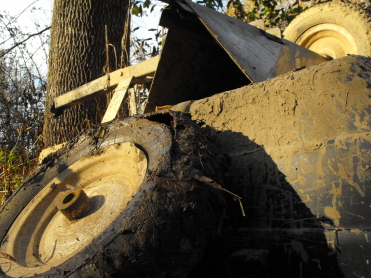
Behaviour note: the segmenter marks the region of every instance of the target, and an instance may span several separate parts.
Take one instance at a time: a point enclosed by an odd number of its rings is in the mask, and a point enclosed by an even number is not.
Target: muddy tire
[[[371,30],[370,11],[351,4],[339,3],[330,3],[322,4],[312,7],[295,18],[288,26],[284,32],[284,38],[320,54],[326,57],[339,58],[350,54],[354,54],[366,56],[371,56]]]
[[[57,152],[46,157],[35,171],[22,185],[0,210],[1,266],[0,277],[69,277],[185,277],[200,261],[204,250],[218,235],[224,210],[223,192],[199,181],[206,176],[216,181],[221,178],[221,172],[206,136],[200,127],[186,115],[175,112],[171,114],[164,113],[114,122],[86,132]]]

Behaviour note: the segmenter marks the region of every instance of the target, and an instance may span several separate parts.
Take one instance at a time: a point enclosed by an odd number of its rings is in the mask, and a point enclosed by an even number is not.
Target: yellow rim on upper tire
[[[367,56],[371,56],[371,25],[368,11],[352,4],[338,3],[327,3],[312,7],[295,18],[289,25],[284,32],[284,38],[298,44],[322,55],[326,57],[337,58],[352,54]]]

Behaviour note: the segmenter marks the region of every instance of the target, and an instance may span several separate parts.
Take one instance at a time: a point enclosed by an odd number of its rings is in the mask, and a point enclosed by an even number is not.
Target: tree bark
[[[54,98],[101,76],[120,67],[127,65],[127,59],[121,59],[122,47],[122,41],[127,45],[123,48],[129,51],[128,36],[123,38],[130,10],[128,0],[55,0],[52,21],[47,92],[43,134],[44,148],[73,139],[80,131],[100,122],[107,104],[107,97],[103,96],[65,110],[59,118],[53,118],[54,114],[51,111]],[[112,46],[109,46],[109,57],[107,63],[106,48],[106,28],[109,44],[113,45],[116,51],[114,51]]]

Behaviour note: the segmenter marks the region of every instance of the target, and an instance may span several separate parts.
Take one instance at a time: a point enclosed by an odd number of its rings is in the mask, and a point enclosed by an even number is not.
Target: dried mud
[[[368,115],[364,115],[355,122],[349,116],[357,111],[368,110],[370,100],[368,96],[371,91],[371,60],[361,56],[349,56],[290,73],[267,81],[216,95],[197,101],[179,104],[172,109],[191,113],[193,119],[202,121],[219,131],[229,130],[247,135],[251,141],[264,146],[268,150],[289,144],[294,144],[298,147],[305,141],[323,140],[336,134],[346,124],[353,125],[356,132],[361,132],[368,129]]]
[[[237,205],[229,202],[223,238],[230,267],[236,267],[229,270],[233,278],[248,275],[252,277],[339,277],[368,276],[371,270],[367,262],[371,247],[368,241],[371,226],[370,195],[371,135],[370,123],[371,117],[371,59],[361,56],[349,56],[308,68],[292,72],[264,82],[219,94],[200,100],[181,103],[171,109],[191,113],[193,119],[203,121],[214,130],[214,139],[220,147],[220,153],[230,156],[230,164],[226,177],[226,188],[243,197],[243,204],[247,217],[241,217]]]

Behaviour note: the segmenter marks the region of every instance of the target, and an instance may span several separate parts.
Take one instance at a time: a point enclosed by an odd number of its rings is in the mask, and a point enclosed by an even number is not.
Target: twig
[[[205,176],[196,176],[192,178],[204,183],[216,189],[222,190],[226,192],[235,197],[235,201],[236,200],[239,202],[242,214],[243,217],[247,216],[246,215],[244,211],[243,205],[241,201],[242,199],[243,198],[231,192],[224,188],[213,180]]]
[[[31,38],[35,36],[41,35],[44,32],[50,29],[51,27],[49,26],[39,32],[32,34],[31,34],[25,39],[17,43],[8,49],[4,50],[0,52],[0,58],[4,57],[4,56],[10,52],[15,48],[19,46]]]
[[[131,1],[128,1],[127,13],[125,19],[124,26],[124,30],[123,35],[121,41],[121,48],[120,67],[122,68],[128,66],[129,66],[129,55],[127,45],[128,41],[130,45],[129,31],[130,25],[131,12],[130,14],[131,8]]]
[[[109,43],[109,47],[110,45],[113,49],[115,58],[115,70],[117,70],[118,69],[117,64],[118,59],[117,61],[117,55],[115,46],[114,45]]]
[[[110,73],[109,56],[109,49],[108,32],[108,28],[106,24],[105,27],[105,45],[106,57],[105,74],[109,74]]]
[[[34,1],[25,8],[17,15],[16,15],[12,21],[8,21],[10,22],[4,27],[6,27],[16,21],[28,8],[40,0],[35,0],[37,1]]]

